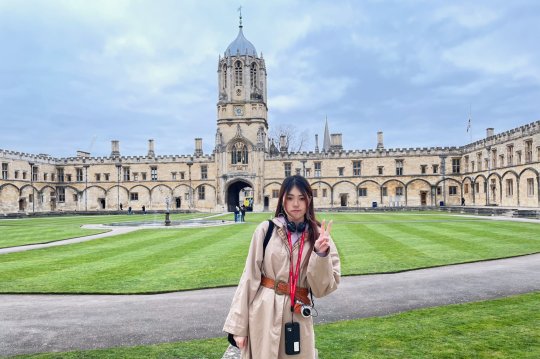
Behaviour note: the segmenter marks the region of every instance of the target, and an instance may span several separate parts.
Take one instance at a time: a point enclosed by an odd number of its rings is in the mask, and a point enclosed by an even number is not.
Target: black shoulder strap
[[[263,244],[263,258],[264,260],[265,251],[269,241],[272,235],[274,227],[274,224],[272,220],[268,220],[269,224],[268,229],[265,236]]]

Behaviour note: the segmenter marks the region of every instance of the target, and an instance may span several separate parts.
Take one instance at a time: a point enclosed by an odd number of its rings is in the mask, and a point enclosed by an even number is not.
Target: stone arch
[[[455,178],[447,177],[436,182],[435,196],[435,205],[439,204],[442,202],[446,205],[461,205],[461,199],[463,195],[462,186],[460,181]],[[456,187],[452,189],[451,187]],[[452,186],[453,183],[455,186]],[[446,185],[448,182],[448,186]]]
[[[501,187],[504,187],[501,189],[502,193],[500,203],[504,206],[514,206],[519,205],[520,196],[519,191],[519,177],[518,173],[512,170],[507,170],[501,177]],[[515,177],[513,178],[505,178],[507,177]]]
[[[313,203],[315,207],[331,207],[332,189],[332,185],[325,181],[320,180],[316,180],[310,184],[311,188],[317,192],[317,196],[314,196]]]
[[[486,180],[488,184],[487,193],[486,205],[497,205],[501,204],[501,201],[503,197],[502,182],[502,178],[497,172],[493,172],[487,176]]]
[[[173,191],[171,187],[167,185],[163,184],[158,184],[150,189],[150,200],[148,206],[149,209],[161,210],[165,210],[167,206],[167,201],[169,201],[169,206],[172,202],[172,197]]]
[[[519,206],[534,207],[540,207],[540,176],[539,171],[531,167],[527,167],[520,172],[519,177],[518,185],[519,201]]]
[[[356,189],[358,185],[348,180],[342,180],[335,183],[332,187],[332,197],[333,205],[337,207],[345,207],[358,206],[358,198]]]
[[[360,182],[356,187],[356,191],[358,195],[358,206],[363,207],[369,207],[378,206],[380,202],[380,190],[381,186],[377,181],[369,179]]]
[[[96,185],[92,185],[87,187],[85,193],[86,196],[84,205],[86,210],[105,210],[107,207],[107,190],[102,186]]]
[[[463,179],[461,184],[463,191],[462,197],[463,197],[465,201],[465,205],[468,204],[475,204],[476,200],[475,191],[474,185],[475,185],[474,179],[470,176],[465,176]]]
[[[254,187],[251,181],[242,178],[238,178],[230,181],[225,185],[226,191],[225,189],[226,196],[225,201],[227,204],[227,210],[234,213],[235,207],[239,205],[240,197],[240,191],[245,188],[250,188],[254,191]],[[253,196],[253,201],[255,197],[257,196]]]
[[[392,178],[385,181],[381,184],[381,193],[380,195],[381,205],[394,207],[401,206],[405,205],[405,183],[397,178]],[[400,186],[403,190],[397,190]],[[400,196],[399,191],[403,191]],[[386,188],[386,196],[385,193],[384,188]]]
[[[0,186],[0,211],[4,213],[8,213],[17,212],[19,209],[20,189],[15,185],[11,183],[6,183]]]
[[[114,210],[120,210],[120,207],[122,207],[122,210],[127,210],[128,206],[129,192],[128,188],[122,185],[118,185],[116,184],[109,188],[106,192],[106,199],[105,197],[106,205],[105,209]]]
[[[150,207],[151,188],[145,185],[141,184],[137,184],[128,189],[127,200],[127,208],[131,207],[133,211],[136,210],[142,210],[142,206],[145,206],[145,210]],[[132,193],[137,193],[137,195],[132,200]]]
[[[433,205],[434,200],[431,194],[432,184],[426,180],[421,178],[417,178],[407,182],[405,189],[405,201],[407,206],[422,206]]]

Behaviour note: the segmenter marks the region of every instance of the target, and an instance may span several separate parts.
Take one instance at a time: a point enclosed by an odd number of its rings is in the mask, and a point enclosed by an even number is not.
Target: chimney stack
[[[341,133],[337,133],[335,134],[331,134],[331,150],[334,151],[339,151],[343,149],[342,142],[342,135]]]
[[[280,138],[280,152],[284,153],[288,152],[288,146],[287,139],[285,135],[281,135]]]
[[[319,152],[318,139],[318,134],[315,134],[315,152],[317,153]]]
[[[90,157],[90,152],[83,151],[81,150],[77,150],[77,157],[82,158],[86,158]]]
[[[202,138],[195,138],[195,156],[199,156],[203,155],[202,142]]]
[[[120,155],[119,145],[119,141],[117,140],[112,140],[111,143],[111,157],[119,157]]]
[[[377,134],[377,149],[384,149],[383,138],[383,133],[382,131],[378,131]]]
[[[494,135],[494,128],[487,128],[486,131],[486,137],[490,137]]]
[[[149,139],[148,142],[148,152],[147,157],[155,157],[154,139]]]

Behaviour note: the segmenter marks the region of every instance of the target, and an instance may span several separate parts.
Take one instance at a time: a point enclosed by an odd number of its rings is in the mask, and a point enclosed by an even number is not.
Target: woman
[[[310,305],[308,290],[317,298],[322,297],[336,290],[340,280],[340,261],[335,245],[330,237],[331,221],[326,227],[324,219],[321,225],[315,218],[311,186],[303,177],[296,175],[285,179],[281,187],[275,217],[272,221],[275,227],[265,249],[264,240],[269,227],[269,222],[265,221],[258,226],[252,239],[243,274],[241,278],[223,329],[226,333],[231,333],[242,353],[242,358],[264,359],[288,357],[285,346],[300,350],[294,353],[294,358],[317,358],[314,336],[312,318],[303,316],[300,312],[302,304]],[[285,327],[288,332],[296,325],[299,329],[300,337],[299,344],[286,342]],[[291,292],[294,292],[294,310],[291,312]]]

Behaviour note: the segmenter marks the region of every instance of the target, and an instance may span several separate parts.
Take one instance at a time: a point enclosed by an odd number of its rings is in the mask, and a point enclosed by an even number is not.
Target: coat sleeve
[[[264,237],[268,228],[268,220],[258,226],[255,231],[252,238],[244,270],[233,299],[230,310],[224,325],[223,331],[229,333],[240,336],[248,336],[248,328],[249,308],[260,286],[261,278],[261,268],[263,257],[263,243]]]
[[[340,270],[340,258],[333,240],[330,237],[330,247],[328,255],[324,256],[320,256],[314,251],[311,253],[310,260],[308,264],[307,275],[307,281],[315,297],[320,298],[325,296],[336,290],[340,282],[341,271]]]

